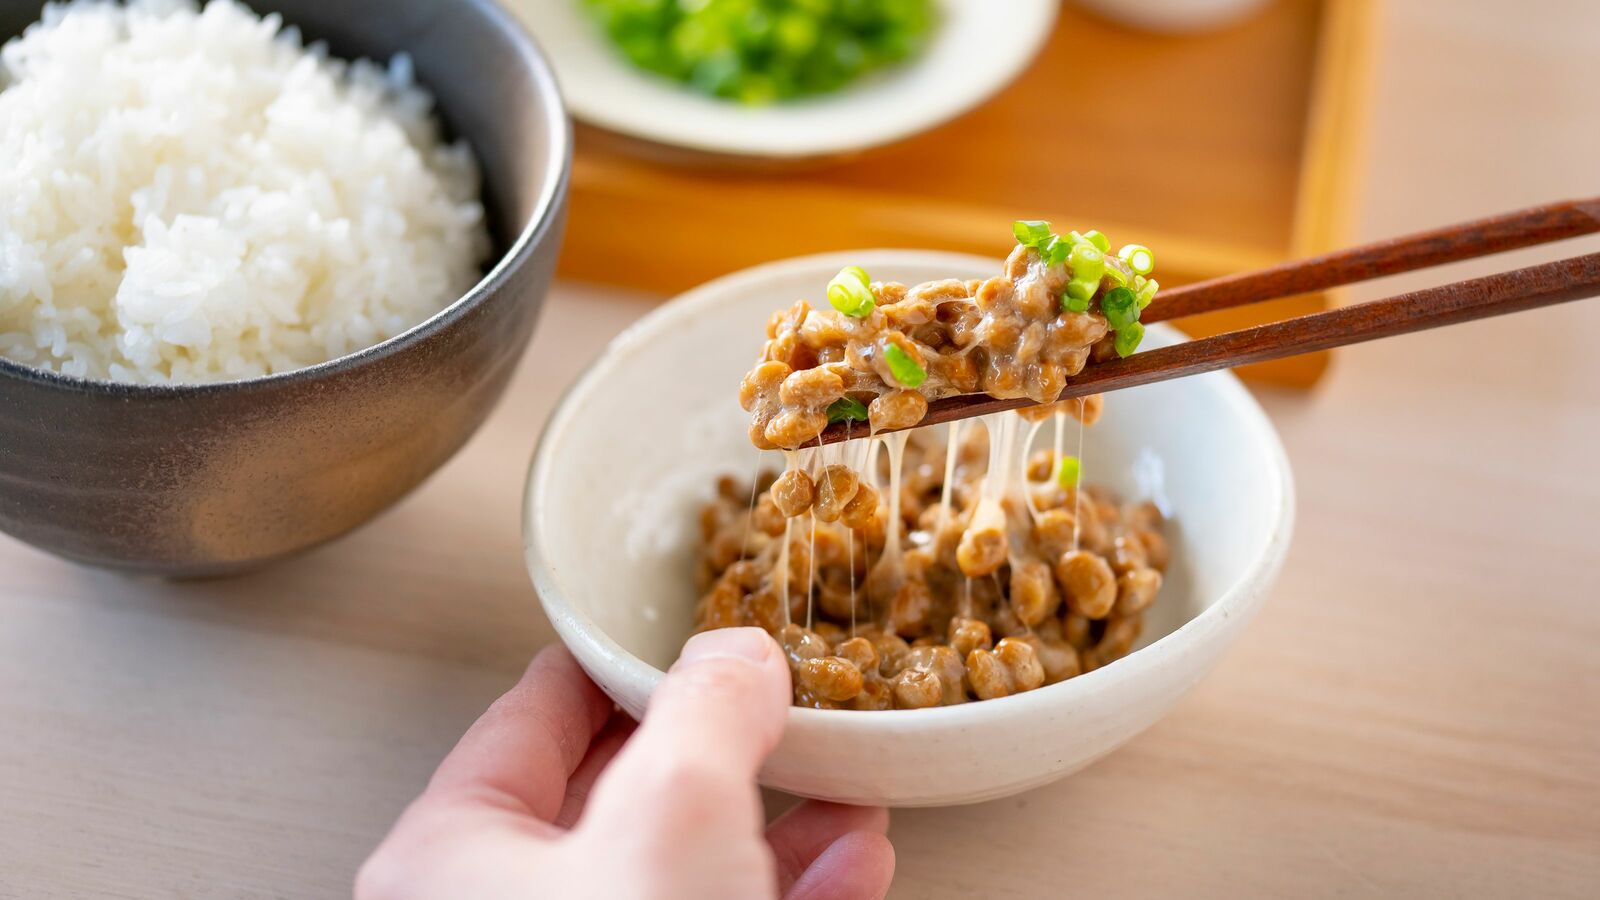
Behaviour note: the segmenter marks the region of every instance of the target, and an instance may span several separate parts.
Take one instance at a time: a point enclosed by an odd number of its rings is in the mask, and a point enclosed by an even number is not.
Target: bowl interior
[[[648,316],[619,338],[572,390],[552,420],[534,463],[527,506],[531,568],[548,607],[604,655],[645,680],[671,663],[690,632],[696,593],[692,572],[698,541],[697,513],[720,473],[749,478],[758,466],[781,468],[781,454],[756,452],[746,437],[747,418],[735,402],[737,384],[754,358],[769,314],[803,296],[814,300],[842,265],[862,264],[877,278],[911,282],[944,277],[987,277],[1000,270],[998,261],[960,255],[907,251],[872,251],[811,257],[765,266],[715,282]],[[1254,402],[1231,375],[1219,373],[1123,391],[1109,398],[1103,420],[1085,433],[1084,480],[1118,489],[1125,497],[1154,499],[1170,516],[1167,533],[1173,548],[1173,571],[1146,623],[1142,647],[1183,626],[1257,568],[1283,521],[1287,474],[1277,439]],[[1155,326],[1146,340],[1151,347],[1181,340],[1175,331]]]
[[[449,135],[467,140],[476,155],[484,178],[483,197],[497,254],[505,253],[553,195],[564,146],[562,122],[552,128],[552,100],[541,81],[545,70],[513,18],[491,0],[344,0],[244,0],[258,14],[278,13],[310,41],[325,41],[334,56],[345,59],[365,58],[386,62],[401,51],[412,57],[418,81],[436,97],[436,113]]]
[[[960,115],[1006,85],[1024,69],[1047,39],[1057,8],[1056,0],[1008,0],[1004,3],[940,0],[941,22],[924,52],[903,66],[872,75],[837,93],[757,109],[702,96],[637,69],[625,60],[572,0],[505,0],[549,51],[575,115],[591,123],[645,140],[708,152],[779,158],[796,158],[843,153],[900,139]],[[999,48],[996,52],[973,52],[974,47]]]

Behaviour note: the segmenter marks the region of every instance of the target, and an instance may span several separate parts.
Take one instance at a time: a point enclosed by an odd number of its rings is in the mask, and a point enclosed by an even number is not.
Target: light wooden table
[[[1600,303],[1587,303],[1350,350],[1316,395],[1262,394],[1296,465],[1301,502],[1296,544],[1276,595],[1222,667],[1170,716],[1117,754],[1059,785],[981,807],[898,813],[893,830],[901,867],[894,896],[1600,896],[1600,567]],[[597,348],[656,299],[561,285],[508,400],[464,453],[414,496],[370,527],[317,554],[243,580],[175,586],[80,570],[0,538],[0,897],[312,897],[344,894],[353,870],[459,733],[550,636],[521,565],[517,502],[526,456],[557,393]],[[1600,9],[1585,0],[1529,0],[1509,14],[1498,5],[1408,0],[1385,11],[1380,94],[1362,231],[1373,237],[1600,188],[1594,161],[1600,157]]]

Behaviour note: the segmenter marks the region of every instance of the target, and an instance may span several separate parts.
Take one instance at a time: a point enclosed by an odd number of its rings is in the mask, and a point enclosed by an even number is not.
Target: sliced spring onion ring
[[[1119,331],[1138,322],[1140,310],[1137,297],[1134,292],[1125,287],[1117,287],[1104,294],[1101,299],[1101,308],[1111,328]]]
[[[867,273],[859,267],[853,266],[844,269],[830,281],[827,290],[827,299],[831,306],[843,314],[856,318],[864,318],[871,314],[876,304],[876,299],[869,285]]]
[[[1063,488],[1077,488],[1081,475],[1081,462],[1078,457],[1068,455],[1061,458],[1056,475],[1057,484]]]
[[[1098,283],[1103,276],[1106,266],[1103,252],[1087,242],[1074,245],[1069,258],[1074,283],[1080,281]]]
[[[1101,305],[1114,331],[1138,321],[1140,311],[1153,300],[1159,285],[1145,277],[1154,269],[1153,253],[1145,246],[1133,244],[1125,245],[1116,256],[1110,256],[1110,238],[1095,229],[1084,233],[1071,231],[1061,236],[1050,232],[1050,223],[1042,220],[1019,220],[1013,223],[1013,233],[1022,245],[1036,249],[1047,266],[1068,264],[1070,281],[1059,299],[1062,313],[1086,313],[1103,283],[1111,291],[1123,291]]]
[[[867,407],[859,401],[849,397],[843,397],[831,404],[827,411],[827,416],[829,424],[835,424],[842,421],[868,421],[869,415]]]
[[[1052,266],[1065,263],[1069,257],[1072,247],[1070,240],[1052,234],[1050,238],[1040,250],[1047,264]]]
[[[921,386],[927,378],[927,372],[908,353],[897,344],[889,343],[884,350],[884,358],[892,375],[896,381],[905,387],[914,389]]]
[[[1138,348],[1144,336],[1145,330],[1143,325],[1138,322],[1134,322],[1117,331],[1114,341],[1114,347],[1119,356],[1125,358],[1132,355]]]
[[[1012,230],[1018,242],[1024,245],[1038,248],[1043,246],[1052,236],[1051,223],[1041,220],[1018,220],[1013,223]]]
[[[1138,305],[1141,310],[1149,306],[1156,296],[1160,288],[1159,282],[1154,279],[1146,279],[1143,285],[1138,288]]]
[[[1154,269],[1154,260],[1152,251],[1143,245],[1129,244],[1121,248],[1118,252],[1118,256],[1127,263],[1134,272],[1139,275],[1149,275]]]

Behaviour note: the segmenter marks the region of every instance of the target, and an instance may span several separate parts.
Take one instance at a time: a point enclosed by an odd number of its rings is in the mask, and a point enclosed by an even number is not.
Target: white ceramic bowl
[[[583,13],[579,0],[506,0],[551,58],[570,110],[580,120],[635,138],[708,153],[791,159],[849,153],[899,140],[957,117],[1002,89],[1028,65],[1048,38],[1059,0],[940,0],[942,20],[927,49],[906,64],[868,77],[840,92],[796,102],[753,108],[702,96],[630,65]]]
[[[792,793],[842,802],[907,806],[973,802],[1007,795],[1058,779],[1111,751],[1156,721],[1210,670],[1262,603],[1288,550],[1294,506],[1290,469],[1276,433],[1257,404],[1231,374],[1216,373],[1124,391],[1110,398],[1102,422],[1088,431],[1084,477],[1134,496],[1152,497],[1168,511],[1174,567],[1149,617],[1141,647],[1123,660],[1066,682],[1012,697],[939,709],[871,712],[791,709],[785,738],[762,772],[763,783]],[[571,389],[549,422],[533,460],[525,499],[524,540],[528,566],[548,617],[588,673],[624,710],[637,717],[691,630],[698,506],[711,495],[715,476],[729,471],[747,479],[758,464],[780,465],[750,447],[735,388],[755,356],[768,314],[800,297],[817,297],[842,265],[861,264],[876,277],[910,283],[941,277],[986,277],[999,271],[1000,261],[931,251],[876,250],[807,257],[757,267],[707,284],[658,309],[618,337]],[[1146,340],[1151,347],[1182,340],[1171,328],[1153,327]]]

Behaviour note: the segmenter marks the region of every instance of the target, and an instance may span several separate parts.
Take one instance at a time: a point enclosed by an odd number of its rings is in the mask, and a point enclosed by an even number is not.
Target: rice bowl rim
[[[362,349],[309,366],[250,378],[211,382],[150,384],[83,378],[28,366],[0,355],[0,378],[17,380],[83,394],[160,398],[225,393],[247,388],[284,386],[317,380],[338,371],[386,358],[449,328],[468,311],[503,287],[513,271],[525,263],[552,224],[554,211],[570,178],[573,149],[573,131],[559,87],[546,55],[529,32],[495,0],[459,0],[483,13],[508,34],[541,102],[550,153],[538,199],[523,228],[490,270],[471,288],[430,317],[395,336]]]

